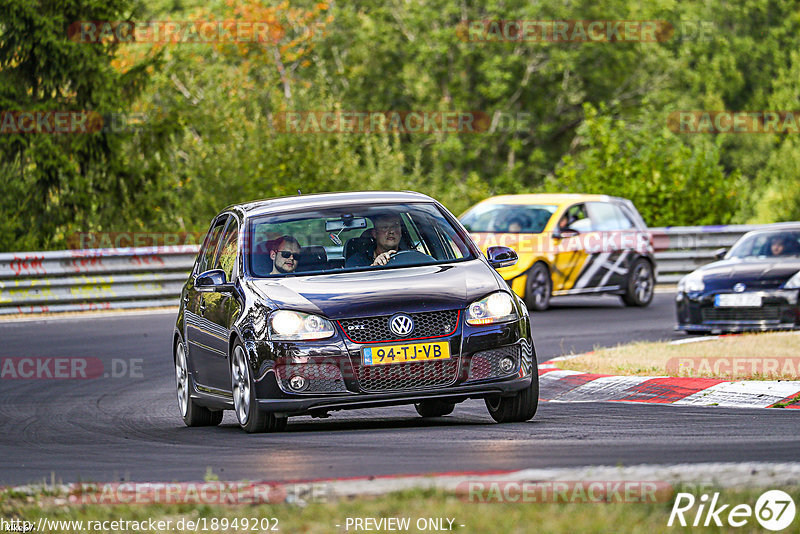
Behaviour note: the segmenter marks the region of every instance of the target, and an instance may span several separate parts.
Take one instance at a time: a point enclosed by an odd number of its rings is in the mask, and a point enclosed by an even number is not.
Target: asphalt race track
[[[210,467],[220,479],[282,480],[474,470],[509,470],[536,467],[732,461],[796,461],[800,420],[796,411],[773,409],[729,409],[606,403],[542,403],[533,422],[498,426],[490,419],[481,400],[460,404],[452,416],[422,421],[411,406],[364,411],[334,412],[330,419],[293,418],[284,434],[248,435],[239,429],[230,411],[219,428],[185,428],[178,414],[170,349],[174,313],[104,317],[83,316],[45,321],[0,322],[0,357],[88,356],[103,360],[105,372],[126,375],[86,380],[0,380],[0,484],[20,484],[54,478],[65,482],[133,480],[138,481],[202,480]],[[676,339],[672,294],[657,294],[653,304],[645,310],[624,308],[616,297],[556,299],[552,310],[533,316],[535,339],[539,361],[571,351],[582,351],[634,340]],[[131,375],[119,365],[112,369],[112,358],[142,366]]]

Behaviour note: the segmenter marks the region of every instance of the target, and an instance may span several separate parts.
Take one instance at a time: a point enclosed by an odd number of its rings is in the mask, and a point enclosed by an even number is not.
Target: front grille
[[[755,321],[779,322],[782,314],[782,307],[776,306],[764,306],[760,307],[724,307],[702,308],[702,322]]]
[[[281,364],[275,366],[275,371],[282,389],[287,392],[298,393],[289,387],[289,380],[294,376],[299,375],[304,377],[308,381],[308,386],[300,393],[305,393],[320,392],[324,393],[347,392],[339,366],[328,363],[322,364],[303,363],[299,364]]]
[[[421,389],[448,386],[456,380],[459,364],[459,359],[456,355],[447,360],[441,360],[369,366],[364,366],[358,359],[355,366],[360,387],[363,391],[372,392]]]
[[[456,310],[447,310],[443,311],[413,313],[407,314],[414,320],[414,328],[410,334],[400,337],[391,332],[388,324],[393,315],[387,315],[343,320],[339,321],[340,326],[349,339],[357,343],[366,343],[392,341],[397,341],[405,339],[413,339],[442,337],[452,334],[456,329],[460,312]]]
[[[473,355],[470,361],[468,380],[480,380],[497,378],[515,375],[519,367],[519,359],[520,349],[518,345],[512,345],[478,352]],[[507,372],[503,372],[500,368],[499,363],[501,359],[507,357],[515,360],[511,370]]]

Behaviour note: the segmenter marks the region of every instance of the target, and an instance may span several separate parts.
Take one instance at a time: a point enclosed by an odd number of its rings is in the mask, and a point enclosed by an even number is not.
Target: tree
[[[548,183],[551,189],[567,192],[604,194],[626,197],[632,200],[649,226],[693,225],[731,223],[737,211],[740,187],[738,175],[726,176],[719,163],[719,152],[713,144],[691,147],[686,145],[657,120],[653,121],[647,111],[643,112],[645,118],[640,125],[615,119],[588,104],[585,107],[586,119],[578,130],[578,150],[575,156],[566,156],[555,174]]]
[[[154,208],[147,201],[148,192],[163,188],[165,176],[127,158],[133,144],[139,152],[155,146],[148,139],[159,135],[157,126],[150,124],[140,134],[100,131],[81,133],[79,125],[70,133],[26,133],[10,127],[0,137],[0,184],[7,193],[0,202],[0,250],[64,246],[68,233],[129,220],[150,221]],[[155,57],[121,72],[111,66],[117,45],[111,42],[83,43],[70,40],[67,35],[70,24],[80,21],[123,21],[135,13],[136,4],[128,0],[68,0],[56,3],[21,0],[1,0],[0,7],[3,19],[0,25],[0,107],[7,121],[15,117],[11,112],[33,112],[52,121],[54,112],[93,113],[108,117],[112,114],[126,117],[147,76],[147,68],[158,62]]]

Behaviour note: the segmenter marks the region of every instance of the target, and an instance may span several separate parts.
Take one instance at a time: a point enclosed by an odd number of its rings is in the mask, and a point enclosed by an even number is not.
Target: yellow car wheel
[[[549,270],[544,263],[538,262],[531,267],[527,274],[524,299],[526,304],[529,309],[537,311],[543,311],[548,308],[552,292],[552,282]]]

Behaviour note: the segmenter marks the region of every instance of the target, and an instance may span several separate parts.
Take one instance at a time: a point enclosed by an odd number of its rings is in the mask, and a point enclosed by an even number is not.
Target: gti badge
[[[739,293],[744,292],[746,288],[745,284],[741,283],[738,283],[733,286],[733,288],[734,292]]]
[[[391,317],[389,325],[390,329],[396,336],[405,336],[411,333],[414,328],[414,322],[410,316],[403,314],[398,314]]]

